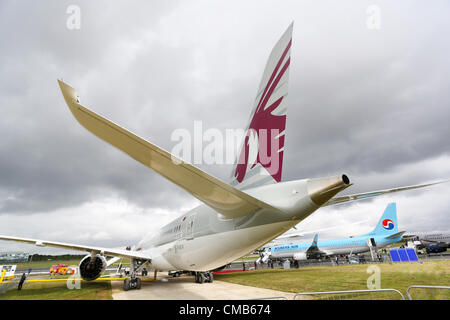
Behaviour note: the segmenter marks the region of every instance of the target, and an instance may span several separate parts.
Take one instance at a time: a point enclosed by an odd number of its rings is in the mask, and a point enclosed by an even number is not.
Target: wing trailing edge
[[[261,209],[268,209],[274,211],[280,211],[270,205],[253,197],[214,177],[192,165],[185,162],[159,147],[143,139],[83,106],[79,102],[79,98],[75,90],[67,84],[58,80],[64,98],[71,112],[80,124],[93,134],[127,154],[134,159],[181,187],[226,218],[231,219],[254,213]]]

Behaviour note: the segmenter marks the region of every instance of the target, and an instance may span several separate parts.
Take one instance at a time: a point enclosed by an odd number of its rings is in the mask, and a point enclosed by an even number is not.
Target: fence
[[[374,289],[370,290],[358,290],[336,291],[314,292],[298,293],[294,296],[293,300],[301,300],[298,298],[305,298],[305,297],[322,300],[405,300],[404,295],[399,291],[395,289]]]
[[[409,300],[450,300],[450,286],[432,286],[418,285],[414,285],[407,288],[407,295]]]
[[[294,295],[293,300],[309,300],[313,299],[324,300],[407,300],[403,294],[399,290],[393,289],[374,289],[370,290],[357,290],[335,291],[311,292],[298,293]],[[409,300],[450,300],[450,286],[436,286],[412,285],[406,289],[407,296]],[[252,300],[288,300],[288,297],[266,297],[262,298],[249,299]]]
[[[242,299],[245,300],[288,300],[288,298],[283,296],[275,296],[273,297],[266,297],[260,298],[246,299]]]

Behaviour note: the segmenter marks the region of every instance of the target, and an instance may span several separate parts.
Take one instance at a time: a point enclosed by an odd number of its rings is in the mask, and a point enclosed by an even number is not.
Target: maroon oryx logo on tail
[[[272,95],[276,90],[279,83],[289,66],[290,62],[289,56],[282,67],[281,65],[290,49],[292,40],[290,40],[271,75],[262,94],[246,134],[243,145],[234,174],[238,182],[242,182],[248,170],[254,168],[259,162],[277,182],[281,181],[283,157],[283,152],[285,137],[284,133],[286,122],[286,115],[274,115],[273,113],[281,103],[284,97],[283,95],[267,107],[266,106]]]

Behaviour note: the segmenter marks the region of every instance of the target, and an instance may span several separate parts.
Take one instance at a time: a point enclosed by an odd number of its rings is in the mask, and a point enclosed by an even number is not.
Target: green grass
[[[58,282],[39,282],[27,283],[26,281],[20,291],[16,289],[10,290],[3,294],[0,294],[0,300],[112,300],[111,285],[109,281],[95,282],[89,282],[81,281],[81,289],[68,289],[65,281]]]
[[[304,267],[297,269],[282,270],[278,269],[262,270],[251,271],[240,273],[219,274],[215,275],[215,279],[245,285],[264,288],[293,293],[304,292],[332,291],[347,290],[363,290],[368,289],[367,284],[367,280],[373,273],[367,273],[367,269],[371,264],[364,265],[351,265],[328,267],[330,266]],[[450,261],[434,261],[430,262],[401,264],[376,264],[380,269],[380,287],[396,289],[403,293],[406,298],[406,289],[412,285],[450,286]],[[450,290],[445,290],[446,298],[450,299]]]
[[[236,260],[236,262],[240,262],[251,261],[257,260],[259,257],[259,255],[246,255],[248,256],[244,256]]]
[[[52,265],[61,264],[74,265],[78,266],[80,262],[80,260],[56,260],[52,261],[40,261],[28,263],[18,263],[16,264],[18,269],[39,268],[49,267],[49,270]]]

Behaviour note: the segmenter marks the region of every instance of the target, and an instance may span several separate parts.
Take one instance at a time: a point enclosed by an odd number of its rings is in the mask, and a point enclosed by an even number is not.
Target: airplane
[[[262,247],[258,249],[259,252],[263,251],[265,248],[272,247],[282,244],[291,244],[297,242],[301,238],[305,237],[306,234],[314,234],[318,232],[335,229],[344,228],[348,227],[350,225],[354,225],[364,223],[368,221],[368,219],[358,221],[341,225],[337,225],[330,227],[322,228],[305,232],[300,231],[295,227],[282,235],[274,239],[267,243]]]
[[[450,248],[450,232],[416,232],[418,233],[407,234],[403,236],[404,239],[409,240],[411,239],[416,246],[420,248],[431,246],[434,246],[442,249],[441,253],[442,252],[446,251],[447,248]]]
[[[65,101],[76,120],[87,130],[180,187],[204,203],[178,217],[155,232],[150,232],[134,246],[125,248],[109,248],[0,235],[0,240],[16,241],[41,246],[47,246],[89,252],[79,264],[80,276],[85,280],[94,280],[100,277],[111,262],[107,257],[130,259],[130,277],[124,279],[123,290],[139,289],[142,281],[136,274],[146,266],[150,270],[161,271],[184,270],[194,272],[196,283],[213,282],[212,270],[225,266],[240,257],[259,248],[269,241],[284,233],[321,207],[378,196],[389,193],[431,186],[443,181],[342,196],[335,196],[352,185],[347,175],[341,174],[334,176],[286,181],[282,181],[283,156],[284,150],[289,68],[290,64],[293,24],[292,22],[271,51],[261,79],[240,153],[234,166],[229,183],[217,178],[190,164],[123,128],[80,104],[80,100],[76,90],[58,78],[58,83]]]
[[[318,234],[316,234],[312,243],[306,242],[275,246],[265,249],[261,256],[257,261],[260,262],[265,262],[269,259],[292,259],[298,261],[310,259],[320,259],[331,256],[340,255],[356,254],[370,251],[369,242],[371,246],[375,246],[379,249],[401,241],[404,231],[399,232],[398,228],[396,208],[396,203],[390,203],[386,208],[376,226],[372,231],[363,235],[356,237],[344,238],[322,241],[318,241]]]

